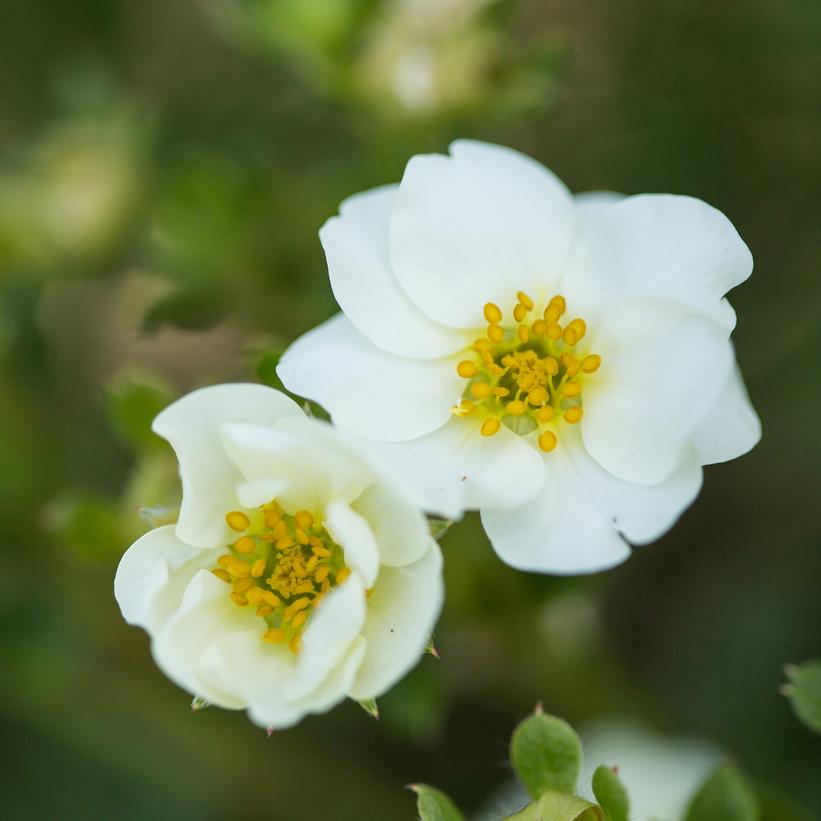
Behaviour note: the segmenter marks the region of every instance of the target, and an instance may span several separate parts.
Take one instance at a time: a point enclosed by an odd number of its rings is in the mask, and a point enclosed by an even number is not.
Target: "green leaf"
[[[417,810],[421,821],[464,821],[464,817],[449,798],[441,791],[423,784],[413,784],[408,787],[417,794]]]
[[[509,816],[507,821],[604,821],[604,817],[600,808],[595,805],[575,796],[554,792],[547,792],[535,803],[513,816]]]
[[[737,768],[731,762],[719,766],[709,777],[693,799],[685,821],[758,821],[760,814],[758,803],[753,791]]]
[[[629,821],[629,800],[626,790],[614,770],[601,764],[596,770],[592,779],[593,792],[604,813],[605,821]]]
[[[156,387],[146,384],[130,380],[109,388],[106,395],[106,408],[110,425],[124,443],[136,451],[141,451],[149,448],[162,446],[162,440],[150,429],[155,416],[171,402],[170,395]]]
[[[797,716],[802,722],[815,731],[821,733],[821,659],[815,659],[800,665],[788,665],[784,670],[790,682],[782,688],[782,693],[788,697]]]
[[[519,724],[512,736],[510,750],[511,764],[525,787],[533,798],[538,799],[547,791],[569,793],[574,790],[580,769],[581,745],[578,736],[568,724],[555,716],[547,715],[537,708],[536,712]]]

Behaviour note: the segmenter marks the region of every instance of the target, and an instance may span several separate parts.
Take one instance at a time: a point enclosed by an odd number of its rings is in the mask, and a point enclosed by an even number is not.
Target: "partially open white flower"
[[[730,337],[736,317],[723,295],[751,274],[751,254],[725,215],[697,199],[668,195],[572,195],[548,169],[509,148],[458,140],[447,155],[424,155],[411,158],[401,183],[350,197],[320,231],[335,296],[344,312],[297,340],[280,363],[279,374],[289,389],[325,404],[336,424],[364,438],[415,488],[426,507],[452,517],[477,507],[496,551],[517,568],[554,573],[593,572],[622,562],[629,554],[628,544],[648,543],[666,531],[700,491],[703,465],[735,458],[755,445],[761,429],[737,369]]]
[[[346,445],[340,434],[322,422],[306,418],[297,405],[281,393],[259,385],[239,384],[203,388],[180,399],[157,417],[153,428],[173,445],[179,460],[184,493],[178,524],[151,530],[127,550],[116,573],[115,594],[125,619],[148,630],[155,659],[163,671],[180,686],[211,703],[231,709],[247,709],[252,720],[263,726],[287,727],[307,714],[326,711],[346,696],[364,701],[382,694],[412,667],[423,652],[443,600],[440,550],[429,534],[426,520],[391,477]]]

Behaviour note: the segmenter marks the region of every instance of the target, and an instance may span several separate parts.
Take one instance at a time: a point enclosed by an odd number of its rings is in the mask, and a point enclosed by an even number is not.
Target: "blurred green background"
[[[816,0],[586,0],[175,0],[5,0],[0,7],[0,579],[0,816],[12,819],[410,819],[416,816],[408,781],[434,782],[470,811],[509,780],[505,742],[536,700],[577,725],[610,714],[634,716],[663,732],[700,734],[733,752],[767,799],[767,819],[814,818],[821,803],[821,741],[795,719],[778,689],[784,665],[821,651],[821,4]],[[272,379],[271,355],[335,310],[316,231],[345,195],[399,178],[409,155],[444,148],[455,136],[472,136],[518,147],[548,164],[574,189],[676,192],[701,197],[729,214],[756,257],[754,277],[730,296],[739,316],[737,354],[765,429],[762,444],[740,461],[707,469],[703,492],[673,531],[614,571],[592,578],[560,579],[519,574],[496,559],[473,516],[444,537],[448,598],[436,637],[441,660],[429,657],[381,702],[378,723],[351,702],[269,739],[237,712],[189,712],[190,698],[155,669],[144,633],[123,623],[111,593],[114,569],[126,546],[177,501],[175,466],[169,450],[147,430],[152,414],[182,391],[223,379]]]

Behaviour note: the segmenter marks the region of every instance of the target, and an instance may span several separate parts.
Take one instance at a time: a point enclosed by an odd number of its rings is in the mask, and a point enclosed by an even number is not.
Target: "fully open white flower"
[[[149,631],[156,663],[176,683],[208,702],[231,709],[247,708],[251,719],[263,726],[284,727],[298,722],[305,714],[326,711],[346,696],[359,700],[373,699],[394,684],[421,657],[442,604],[441,553],[429,534],[425,518],[390,476],[345,444],[341,435],[324,423],[307,418],[293,401],[277,391],[256,384],[205,387],[182,398],[158,415],[153,428],[173,445],[180,463],[183,498],[178,524],[151,530],[127,550],[116,573],[115,595],[126,620]]]
[[[287,388],[325,404],[337,425],[369,441],[414,488],[427,508],[451,517],[477,507],[495,549],[507,563],[523,569],[560,573],[591,572],[620,563],[629,555],[628,545],[651,542],[668,529],[699,492],[703,465],[737,457],[757,443],[761,429],[737,369],[730,337],[736,317],[723,295],[751,274],[751,254],[725,215],[697,199],[668,195],[571,195],[550,170],[507,148],[458,140],[447,155],[418,155],[408,163],[402,182],[351,197],[320,231],[334,292],[343,312],[298,340],[280,362],[279,373]]]

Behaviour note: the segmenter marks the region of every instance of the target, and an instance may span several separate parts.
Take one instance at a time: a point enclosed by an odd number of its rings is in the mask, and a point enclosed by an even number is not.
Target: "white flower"
[[[689,804],[712,771],[719,765],[722,757],[720,749],[709,742],[694,738],[667,738],[658,735],[639,724],[619,719],[609,719],[597,723],[582,733],[584,764],[580,780],[581,794],[590,800],[594,800],[591,784],[592,775],[600,764],[618,767],[618,774],[630,797],[630,818],[634,821],[684,821]]]
[[[668,195],[573,197],[551,171],[507,148],[458,140],[447,155],[421,155],[410,160],[401,183],[352,196],[320,232],[334,293],[344,312],[297,340],[280,363],[279,374],[289,389],[325,404],[337,425],[361,437],[413,486],[426,507],[452,517],[476,507],[501,559],[518,568],[555,573],[591,572],[618,564],[629,555],[628,544],[648,543],[664,533],[699,493],[703,465],[738,457],[756,444],[761,429],[737,369],[730,338],[736,317],[723,295],[751,274],[752,255],[724,215],[697,199]]]
[[[156,663],[177,684],[208,702],[231,709],[247,709],[252,720],[263,726],[287,727],[309,713],[326,711],[346,696],[359,700],[373,699],[394,684],[421,656],[442,603],[441,554],[428,532],[426,520],[391,477],[346,445],[340,434],[324,423],[306,418],[295,403],[274,389],[244,383],[203,388],[182,398],[158,415],[153,428],[174,446],[179,462],[184,495],[178,525],[153,529],[130,547],[119,565],[114,590],[125,619],[148,630]]]

